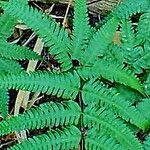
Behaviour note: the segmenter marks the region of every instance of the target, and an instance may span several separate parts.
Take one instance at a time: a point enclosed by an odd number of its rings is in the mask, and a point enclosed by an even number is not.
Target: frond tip
[[[72,38],[71,42],[71,46],[70,49],[72,53],[72,58],[75,59],[79,59],[80,61],[83,51],[84,53],[86,46],[87,48],[87,44],[89,36],[90,29],[88,20],[87,5],[86,6],[87,0],[75,0],[74,13],[73,31],[73,34],[71,38]]]

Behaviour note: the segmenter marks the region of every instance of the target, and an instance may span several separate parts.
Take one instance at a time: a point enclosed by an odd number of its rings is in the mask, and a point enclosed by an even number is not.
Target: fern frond
[[[130,57],[132,61],[132,67],[134,68],[134,72],[138,73],[139,74],[143,72],[143,69],[148,69],[146,70],[150,69],[150,59],[149,61],[150,55],[150,40],[149,42],[148,40],[143,43],[145,44],[141,46],[137,46],[131,50],[131,57]]]
[[[8,93],[7,89],[0,89],[0,117],[1,115],[4,119],[8,114],[8,102],[9,100]]]
[[[133,105],[122,96],[114,89],[113,88],[109,89],[98,81],[93,82],[95,81],[90,80],[89,82],[84,85],[82,93],[83,100],[85,104],[88,104],[88,106],[93,105],[98,105],[101,107],[105,107],[113,112],[120,117],[121,117],[127,121],[127,122],[130,121],[131,123],[144,130],[148,127],[149,123],[146,118],[142,115],[141,114]]]
[[[89,132],[88,130],[87,137],[85,139],[85,145],[87,150],[100,150],[98,149],[107,150],[126,150],[121,146],[123,145],[118,144],[118,142],[112,137],[107,134],[100,131],[94,130],[90,130]]]
[[[76,103],[72,101],[67,101],[69,102],[64,102],[63,104],[59,103],[53,103],[55,102],[50,103],[46,103],[42,104],[38,107],[34,108],[32,108],[24,113],[17,116],[13,116],[9,118],[4,120],[5,121],[0,122],[0,136],[17,131],[33,129],[39,129],[45,127],[51,126],[51,127],[55,126],[66,125],[77,124],[80,116],[80,108],[77,103]]]
[[[67,32],[62,28],[60,28],[59,24],[58,24],[51,18],[40,12],[36,9],[34,9],[30,7],[23,2],[19,0],[11,0],[8,2],[2,3],[3,8],[5,12],[5,13],[10,14],[13,16],[17,17],[17,18],[22,20],[26,25],[32,28],[34,32],[40,36],[43,40],[45,42],[46,46],[50,47],[49,49],[50,53],[54,55],[57,60],[62,64],[61,66],[63,71],[65,71],[71,68],[72,66],[72,62],[68,54],[68,46],[69,40],[67,36]]]
[[[79,61],[81,57],[84,50],[87,45],[86,45],[88,41],[88,39],[90,32],[90,28],[88,24],[89,24],[88,20],[87,5],[86,6],[87,0],[75,0],[74,12],[73,29],[73,34],[71,38],[72,38],[70,50],[72,51],[72,58],[75,59],[79,59]]]
[[[121,24],[122,27],[121,32],[121,38],[123,45],[125,42],[126,46],[130,47],[129,46],[131,46],[132,47],[134,43],[135,37],[135,36],[132,25],[131,20],[123,20]],[[127,42],[130,42],[128,46],[127,44]]]
[[[110,44],[107,52],[106,52],[107,54],[106,58],[107,56],[107,60],[108,59],[116,62],[120,64],[123,64],[124,60],[122,49],[119,45],[113,43],[111,44]]]
[[[147,79],[144,84],[145,90],[148,95],[150,95],[150,74],[149,72]]]
[[[135,61],[139,58],[140,58],[140,55],[141,49],[137,47],[135,49],[136,44],[137,46],[137,41],[135,39],[135,33],[134,33],[131,21],[125,20],[126,21],[122,21],[121,39],[121,42],[122,54],[125,60],[125,62],[132,66]]]
[[[1,26],[0,31],[0,38],[3,40],[5,40],[12,34],[16,24],[17,20],[18,19],[14,19],[16,18],[11,16],[12,15],[6,14],[4,14],[0,16],[0,28]]]
[[[41,58],[38,54],[33,51],[32,51],[26,47],[24,47],[17,45],[10,44],[5,41],[2,41],[1,39],[0,44],[0,55],[3,57],[10,59],[22,60],[26,59],[30,60],[31,59],[35,59],[33,60],[37,59],[41,59]]]
[[[112,43],[113,38],[119,21],[115,18],[111,18],[111,19],[107,21],[107,23],[102,26],[99,31],[98,31],[94,34],[92,39],[89,42],[88,48],[87,49],[84,54],[83,58],[84,64],[91,64],[89,63],[93,64],[94,63],[97,58],[98,60],[98,56],[102,56],[105,55],[109,44]],[[88,60],[86,59],[84,58],[88,58]]]
[[[117,92],[118,90],[118,94],[119,92],[121,96],[122,96],[128,101],[133,104],[138,101],[138,100],[142,98],[142,95],[136,91],[135,91],[132,89],[128,87],[121,84],[116,84],[116,87],[115,85]]]
[[[0,68],[0,72],[3,73],[19,73],[23,71],[23,69],[19,63],[13,60],[5,59],[7,58],[0,57],[0,65],[1,63]]]
[[[147,137],[145,142],[144,140],[143,149],[145,150],[149,150],[150,148],[150,135],[148,135],[148,137]]]
[[[150,3],[149,5],[149,9],[148,9],[141,15],[137,30],[137,37],[136,38],[142,42],[143,42],[149,39],[150,37],[150,27],[149,29],[150,25]]]
[[[80,84],[80,80],[78,76],[74,71],[73,75],[72,73],[67,73],[61,74],[63,73],[57,74],[59,73],[45,72],[33,72],[29,73],[23,72],[19,74],[12,74],[4,75],[0,75],[0,87],[3,88],[9,88],[25,90],[35,92],[40,92],[45,93],[49,95],[51,94],[53,95],[57,95],[57,97],[61,97],[62,95],[62,98],[71,99],[69,98],[75,99],[75,98],[78,93]]]
[[[143,102],[138,103],[137,108],[140,112],[142,115],[143,113],[143,115],[149,122],[149,126],[150,124],[150,98],[146,98],[141,101]]]
[[[148,10],[149,4],[148,0],[131,0],[133,1],[129,0],[125,0],[121,3],[120,4],[112,14],[114,15],[112,16],[118,17],[120,19],[127,19],[131,16],[137,13],[139,13],[144,12],[147,8]]]
[[[100,130],[114,138],[126,149],[135,150],[141,150],[141,145],[139,141],[136,138],[128,127],[118,118],[110,111],[103,109],[105,108],[100,108],[92,107],[94,108],[89,107],[85,110],[84,114],[84,118],[83,118],[85,126],[92,127],[95,129]]]
[[[114,81],[118,82],[119,83],[123,84],[137,90],[138,91],[143,94],[144,93],[143,88],[141,84],[131,71],[126,67],[126,69],[122,64],[122,66],[115,62],[103,60],[99,61],[97,61],[93,67],[85,67],[78,69],[78,72],[80,76],[84,79],[93,78],[93,77],[96,78],[103,76],[102,77],[113,82]]]
[[[19,150],[23,149],[24,150],[28,149],[37,150],[45,149],[50,150],[54,149],[55,150],[59,149],[64,150],[68,150],[79,147],[78,146],[80,141],[81,135],[80,131],[74,126],[69,126],[71,127],[62,128],[61,130],[59,129],[54,130],[46,132],[48,133],[46,134],[38,135],[38,136],[25,140],[21,143],[9,148],[8,150]]]
[[[143,69],[150,69],[150,58],[149,60],[150,56],[150,51],[148,52],[143,53],[145,52],[143,52],[141,57],[134,62],[133,64],[134,68],[138,69],[136,70]],[[150,50],[150,46],[148,49]]]

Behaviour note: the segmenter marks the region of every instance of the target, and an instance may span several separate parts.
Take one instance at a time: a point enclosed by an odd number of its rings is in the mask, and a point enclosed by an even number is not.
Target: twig
[[[68,16],[69,9],[72,3],[72,0],[69,0],[69,1],[66,12],[64,18],[63,23],[62,23],[64,27],[66,26],[67,14]]]

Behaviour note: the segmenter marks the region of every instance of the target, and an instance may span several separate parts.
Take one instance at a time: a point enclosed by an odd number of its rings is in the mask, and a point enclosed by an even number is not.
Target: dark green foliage
[[[2,15],[0,24],[4,25],[1,35],[0,61],[4,64],[0,69],[0,85],[2,98],[0,99],[2,105],[1,112],[4,120],[0,122],[0,136],[6,135],[18,131],[27,130],[31,131],[45,128],[49,131],[27,139],[9,148],[11,150],[38,149],[57,149],[61,150],[78,149],[80,145],[87,150],[150,150],[149,130],[150,126],[150,57],[149,24],[150,0],[124,0],[107,18],[98,30],[89,26],[86,0],[75,0],[74,16],[73,23],[73,30],[70,34],[50,17],[27,4],[27,0],[11,0],[8,2],[0,2],[1,5],[4,10],[4,14]],[[52,54],[56,60],[60,65],[60,71],[35,71],[27,73],[18,64],[17,60],[28,59],[40,59],[39,56],[27,48],[20,46],[12,45],[6,41],[18,20],[20,20],[33,30],[38,35],[43,39],[45,46],[49,48],[48,53]],[[32,108],[17,116],[6,117],[8,113],[8,104],[7,91],[9,89],[24,90],[32,92],[39,92],[42,94],[46,94],[50,97],[50,101]],[[142,131],[146,137],[144,142],[139,138],[137,133]],[[140,19],[133,25],[131,17],[136,14]],[[120,42],[113,41],[116,34],[116,30],[119,35]],[[3,23],[5,18],[9,18],[6,22],[6,27]],[[78,61],[78,66],[71,62]]]

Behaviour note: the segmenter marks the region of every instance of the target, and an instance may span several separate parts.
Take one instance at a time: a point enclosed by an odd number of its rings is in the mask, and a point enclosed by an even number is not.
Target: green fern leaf
[[[1,81],[0,87],[3,88],[9,88],[25,90],[35,92],[40,92],[45,93],[49,95],[51,94],[53,95],[57,95],[57,97],[61,97],[62,96],[63,98],[70,99],[70,98],[75,99],[75,98],[78,93],[80,84],[80,80],[77,74],[74,71],[74,74],[68,73],[63,73],[65,74],[59,73],[61,74],[49,72],[32,72],[28,74],[28,73],[23,72],[19,74],[12,74],[4,75],[0,75],[0,83]]]
[[[120,84],[116,84],[116,87],[115,85],[117,92],[118,90],[118,94],[119,92],[122,97],[123,97],[128,101],[133,104],[137,102],[138,100],[142,98],[142,95],[136,91],[135,91],[132,89],[126,86]]]
[[[133,47],[134,45],[135,36],[132,24],[131,20],[123,20],[121,26],[122,26],[121,33],[121,39],[123,44],[126,44],[126,46],[129,46],[127,48],[130,46]],[[129,45],[127,45],[127,42],[130,42]]]
[[[69,40],[67,36],[67,32],[62,28],[60,28],[60,26],[50,18],[44,14],[40,12],[36,9],[34,9],[23,3],[22,0],[11,0],[7,3],[2,3],[3,8],[5,12],[5,13],[10,14],[13,16],[17,17],[17,18],[22,20],[27,26],[31,27],[34,31],[36,33],[42,38],[46,45],[46,46],[50,47],[49,52],[54,55],[57,60],[58,58],[59,63],[61,63],[62,70],[65,71],[71,68],[72,67],[72,63],[70,57],[69,59],[68,50],[69,52],[68,47]],[[18,4],[19,2],[19,6]]]
[[[138,111],[139,110],[142,115],[143,113],[143,115],[149,122],[149,126],[150,124],[150,99],[146,98],[141,101],[143,102],[140,102],[137,106]]]
[[[146,70],[150,69],[150,58],[149,60],[150,56],[150,40],[149,42],[148,40],[144,42],[143,48],[139,48],[141,49],[140,52],[140,57],[137,57],[136,61],[134,61],[133,65],[136,70],[140,70],[139,71],[137,71],[141,73],[143,69],[148,69]],[[134,55],[136,56],[136,52]]]
[[[57,103],[45,103],[40,105],[39,107],[33,108],[29,110],[24,113],[17,116],[14,116],[10,118],[3,120],[5,121],[0,122],[0,136],[2,136],[6,134],[11,133],[15,131],[18,131],[30,129],[39,129],[45,127],[52,126],[50,127],[56,126],[56,127],[60,125],[66,125],[77,124],[80,116],[80,108],[76,103],[72,101],[67,101],[69,102],[64,102],[63,104]]]
[[[101,131],[94,130],[90,130],[89,132],[88,130],[87,137],[85,139],[85,145],[87,150],[100,150],[98,149],[107,150],[125,150],[115,139],[105,133],[104,133]]]
[[[77,148],[79,144],[81,136],[80,134],[81,134],[79,130],[74,126],[70,126],[70,127],[63,128],[62,130],[58,129],[57,128],[54,132],[53,130],[48,132],[47,134],[39,135],[35,137],[25,140],[21,143],[14,146],[8,149],[9,150],[22,150],[20,149],[27,150],[31,149],[34,150],[48,149],[50,150],[54,149],[55,150],[59,149],[64,150],[69,150],[75,148]]]
[[[98,59],[99,56],[104,56],[102,55],[106,54],[107,49],[109,44],[112,43],[113,38],[119,21],[115,18],[111,18],[107,23],[102,26],[99,31],[98,31],[94,34],[92,39],[89,42],[89,43],[88,47],[83,56],[83,58],[84,64],[88,64],[87,65],[91,63],[92,64],[94,63],[96,59]],[[84,58],[88,58],[88,60],[86,59]]]
[[[8,93],[7,89],[0,89],[0,114],[4,119],[8,114],[8,102],[9,100]]]
[[[125,62],[129,64],[129,65],[133,65],[134,61],[136,61],[140,56],[141,49],[140,48],[136,48],[134,47],[138,44],[137,43],[135,39],[135,36],[132,25],[131,21],[126,20],[122,22],[121,40],[121,42],[122,54],[125,59]]]
[[[87,44],[90,31],[88,19],[87,7],[86,2],[87,4],[87,0],[75,0],[74,13],[74,17],[73,30],[73,34],[71,38],[72,38],[71,45],[71,46],[70,50],[72,51],[72,55],[73,59],[78,59],[79,57],[79,61],[81,57],[84,50],[85,50],[86,44]]]
[[[114,89],[109,89],[98,81],[92,82],[94,81],[90,80],[91,81],[84,85],[82,94],[83,100],[85,104],[88,104],[88,106],[93,105],[98,105],[101,107],[105,107],[107,108],[127,121],[127,122],[129,121],[138,127],[144,130],[149,126],[149,122],[147,120],[133,105],[122,96]]]
[[[114,61],[120,64],[123,64],[124,60],[124,58],[123,54],[122,49],[119,45],[113,43],[109,45],[108,50],[106,53],[108,54],[106,54],[107,56],[106,55],[107,59]]]
[[[93,78],[93,77],[96,78],[103,76],[102,77],[113,82],[114,81],[118,82],[119,83],[123,84],[137,90],[138,91],[143,94],[144,94],[144,92],[143,88],[138,80],[134,75],[128,68],[124,68],[123,64],[122,66],[114,62],[102,60],[101,61],[97,61],[93,67],[84,67],[78,70],[79,75],[84,79]]]
[[[92,127],[95,129],[100,130],[116,139],[124,148],[132,150],[141,150],[141,145],[139,141],[136,138],[127,126],[119,119],[110,111],[107,110],[107,111],[103,108],[98,108],[94,107],[94,108],[89,107],[85,110],[84,115],[84,122],[85,126]]]
[[[137,30],[137,37],[136,37],[139,41],[143,42],[149,39],[150,37],[150,27],[149,29],[150,25],[150,8],[148,9],[141,15]],[[150,4],[149,5],[150,7]]]
[[[146,141],[144,141],[143,148],[145,150],[149,150],[150,148],[150,134],[146,139]]]
[[[13,30],[16,24],[17,19],[13,18],[15,17],[10,17],[12,16],[8,14],[4,14],[0,16],[0,28],[1,26],[0,31],[0,37],[2,40],[6,40],[13,32]]]
[[[133,1],[129,0],[125,0],[120,4],[121,5],[117,7],[112,14],[114,15],[112,16],[118,17],[120,19],[127,19],[134,14],[141,12],[143,12],[149,7],[149,3],[148,0],[131,0]]]
[[[23,71],[23,69],[19,63],[13,60],[5,59],[7,58],[0,57],[0,65],[1,63],[0,68],[0,72],[4,74],[5,73],[19,73]]]
[[[142,56],[134,62],[133,66],[138,69],[150,69],[150,58],[149,60],[150,56],[150,50],[149,52],[142,54]]]
[[[36,60],[34,59],[38,59],[40,60],[41,58],[38,54],[32,51],[26,47],[22,47],[18,45],[16,45],[10,44],[5,41],[0,41],[0,55],[3,57],[11,59],[21,60],[28,59],[28,60],[32,59]]]
[[[150,95],[150,74],[149,72],[147,79],[144,84],[145,90],[147,92],[144,92],[148,95]]]

